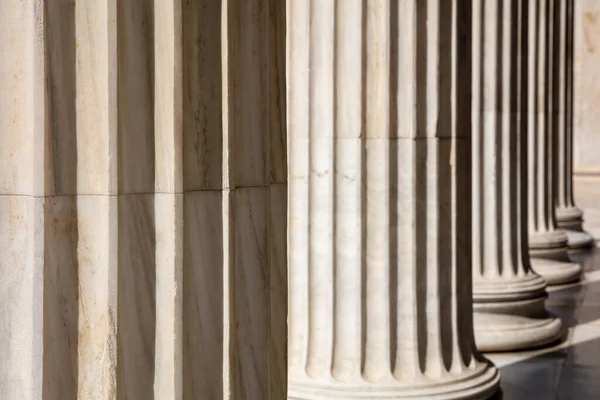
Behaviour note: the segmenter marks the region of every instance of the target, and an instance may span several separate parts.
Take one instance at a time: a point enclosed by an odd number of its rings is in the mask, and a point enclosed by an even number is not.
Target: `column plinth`
[[[556,222],[554,190],[556,177],[552,162],[554,137],[557,120],[556,116],[557,92],[552,85],[555,69],[552,61],[556,55],[552,40],[557,26],[555,19],[557,11],[554,0],[542,0],[538,2],[530,2],[528,16],[528,55],[527,116],[528,154],[528,186],[529,190],[528,203],[529,250],[533,268],[550,284],[560,284],[579,280],[582,270],[581,265],[570,261],[568,253],[568,238],[565,232],[558,227]]]
[[[288,47],[289,229],[289,400],[362,399],[487,399],[498,389],[499,371],[479,354],[475,348],[472,324],[470,170],[470,109],[457,106],[468,102],[470,75],[470,11],[465,1],[431,0],[423,8],[420,1],[288,1]]]
[[[520,1],[507,2],[502,0],[473,2],[473,80],[472,93],[473,143],[472,148],[473,166],[473,286],[475,340],[480,351],[508,351],[543,345],[555,341],[561,335],[562,325],[559,319],[548,314],[544,305],[546,297],[545,280],[532,271],[527,250],[526,199],[527,194],[526,177],[527,136],[524,130],[521,110],[525,104],[521,99],[525,82],[523,48],[519,40],[527,26],[523,22],[524,3]],[[503,55],[498,63],[498,54]],[[515,71],[513,76],[506,71]]]
[[[594,238],[583,230],[583,212],[575,204],[573,193],[573,81],[574,12],[574,0],[563,0],[555,3],[555,19],[556,28],[554,38],[554,47],[557,52],[555,59],[555,73],[553,80],[556,97],[558,115],[556,119],[554,147],[556,154],[553,158],[556,177],[555,202],[556,219],[558,227],[564,230],[567,236],[569,249],[578,250],[588,248],[594,244]]]

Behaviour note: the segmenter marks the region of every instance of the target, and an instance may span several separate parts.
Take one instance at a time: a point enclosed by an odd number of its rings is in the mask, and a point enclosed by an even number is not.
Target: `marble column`
[[[547,344],[557,339],[561,333],[561,321],[547,313],[544,306],[546,282],[532,270],[527,247],[527,193],[526,178],[527,132],[523,130],[524,103],[522,97],[526,74],[521,37],[526,29],[523,16],[527,2],[510,0],[495,0],[483,2],[475,0],[473,4],[472,139],[473,167],[473,284],[475,340],[480,351],[509,351]]]
[[[550,284],[559,284],[578,280],[582,269],[579,264],[570,262],[568,251],[568,238],[564,231],[557,227],[555,211],[553,160],[553,136],[555,105],[553,99],[556,94],[552,85],[554,51],[551,39],[555,28],[554,19],[554,2],[559,0],[529,1],[528,16],[528,45],[527,130],[529,140],[528,151],[528,222],[529,249],[533,268]]]
[[[288,1],[288,122],[290,187],[289,213],[289,399],[487,399],[498,387],[499,372],[476,351],[473,336],[471,298],[470,109],[458,106],[470,103],[470,7],[467,2],[452,0],[406,1],[330,0]]]
[[[573,68],[574,28],[574,0],[555,1],[555,21],[556,27],[553,38],[554,42],[553,48],[556,52],[554,61],[555,65],[553,80],[554,85],[556,106],[558,112],[554,127],[554,155],[553,159],[556,177],[555,198],[557,225],[567,233],[569,248],[574,249],[580,249],[588,247],[594,243],[594,239],[587,233],[583,231],[583,211],[576,206],[573,195]]]
[[[287,294],[286,215],[287,193],[285,115],[285,7],[279,0],[178,1],[56,0],[0,0],[0,49],[4,57],[0,67],[0,357],[0,398],[25,400],[56,399],[106,400],[113,399],[250,399],[281,400],[287,393],[286,324]]]

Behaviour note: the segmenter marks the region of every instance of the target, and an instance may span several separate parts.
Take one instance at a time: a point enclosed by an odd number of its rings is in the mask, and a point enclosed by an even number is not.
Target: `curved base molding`
[[[527,301],[527,308],[531,309],[529,302],[541,299],[543,308],[543,301],[546,296],[545,288],[547,282],[540,276],[532,271],[517,279],[491,278],[478,279],[478,275],[473,278],[473,296],[475,305],[480,309],[484,309],[488,311],[493,308],[495,312],[506,312],[510,313],[523,306],[523,301]],[[497,309],[502,304],[502,310]],[[518,315],[526,315],[521,312]]]
[[[529,247],[531,251],[537,251],[541,252],[546,251],[554,252],[555,251],[559,251],[566,248],[568,243],[568,238],[566,234],[563,230],[552,230],[554,231],[538,232],[529,235]]]
[[[531,264],[534,271],[544,278],[549,285],[556,285],[574,282],[580,279],[582,272],[582,267],[580,264],[572,262],[558,261],[553,259],[537,258],[531,257]]]
[[[483,352],[493,352],[522,350],[530,348],[541,347],[555,342],[561,338],[564,333],[561,320],[546,313],[544,317],[540,318],[534,318],[516,315],[499,314],[476,312],[474,314],[475,338],[478,349]]]
[[[594,238],[586,232],[577,230],[563,229],[567,235],[568,239],[568,245],[570,250],[582,250],[590,248],[594,246],[595,242]]]
[[[583,230],[583,212],[577,207],[574,206],[570,207],[557,207],[556,212],[556,219],[558,227],[566,233],[568,240],[568,246],[570,250],[582,250],[594,246],[595,242],[593,237]]]
[[[582,231],[583,217],[583,212],[577,207],[556,207],[556,221],[559,228],[564,229],[568,229],[578,231]]]
[[[549,314],[545,308],[545,300],[547,296],[545,289],[546,283],[543,278],[534,273],[530,273],[523,277],[512,281],[504,279],[487,279],[481,282],[474,280],[474,330],[476,343],[479,350],[484,352],[511,351],[543,346],[558,340],[562,334],[562,324],[560,319]]]
[[[474,369],[466,369],[460,374],[448,372],[438,379],[434,379],[427,377],[416,378],[409,383],[398,382],[392,378],[385,382],[377,383],[369,383],[359,379],[353,380],[351,384],[332,380],[309,380],[302,382],[289,380],[288,400],[361,400],[392,399],[397,400],[406,399],[439,400],[481,400],[490,398],[499,388],[500,374],[496,367],[487,362],[476,362]]]

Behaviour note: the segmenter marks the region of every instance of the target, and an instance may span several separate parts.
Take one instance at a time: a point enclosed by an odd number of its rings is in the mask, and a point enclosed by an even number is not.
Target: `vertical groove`
[[[503,234],[500,217],[500,206],[497,181],[502,177],[499,161],[500,156],[498,146],[501,142],[502,131],[504,123],[502,109],[501,77],[505,70],[500,57],[502,46],[502,25],[502,10],[499,6],[499,0],[485,1],[483,18],[485,27],[483,35],[482,47],[483,69],[480,73],[483,77],[483,102],[482,107],[484,123],[484,130],[479,133],[479,140],[483,143],[481,156],[482,174],[480,189],[483,193],[482,214],[484,229],[478,234],[483,238],[484,248],[483,269],[485,270],[484,277],[490,279],[496,278],[502,274],[502,262],[500,240]],[[493,231],[497,234],[492,235],[484,233]]]
[[[440,206],[447,206],[447,204],[441,204],[437,177],[440,172],[439,157],[439,147],[442,140],[439,115],[440,111],[440,85],[439,76],[441,64],[440,49],[440,0],[427,0],[427,62],[426,111],[427,118],[426,135],[426,152],[427,168],[425,181],[427,186],[425,227],[426,231],[427,255],[426,290],[426,307],[428,343],[426,349],[427,354],[425,371],[428,376],[435,377],[440,376],[442,372],[442,323],[440,301],[440,245],[438,241],[438,235],[448,234],[448,232],[440,232]]]
[[[361,108],[362,90],[362,65],[354,61],[361,58],[361,48],[362,30],[356,29],[362,22],[362,0],[350,0],[336,3],[335,108],[335,219],[335,284],[334,339],[332,377],[341,380],[359,376],[361,367],[361,297],[356,295],[361,292],[361,269],[360,262],[362,249],[360,228],[361,204],[361,165],[355,161],[360,159],[361,148],[360,141],[362,112]]]
[[[453,352],[452,301],[453,296],[452,279],[454,264],[453,242],[455,238],[454,226],[452,218],[454,208],[453,197],[456,161],[456,143],[454,138],[457,134],[453,122],[454,69],[453,65],[455,48],[454,43],[454,29],[456,25],[456,16],[454,6],[454,0],[449,1],[437,1],[437,12],[438,28],[437,32],[438,72],[436,81],[437,89],[438,120],[436,125],[437,169],[435,174],[437,190],[436,197],[438,214],[437,219],[437,234],[438,251],[437,260],[438,276],[436,281],[439,299],[440,339],[441,363],[447,371],[451,368]]]
[[[498,204],[499,225],[501,229],[498,242],[501,268],[500,275],[505,278],[511,277],[515,275],[514,271],[516,264],[511,252],[513,246],[514,226],[511,220],[511,204],[516,195],[513,189],[513,177],[512,172],[514,165],[511,161],[511,154],[515,153],[511,146],[511,138],[515,135],[513,119],[514,113],[513,104],[514,86],[512,75],[514,70],[512,66],[517,49],[513,48],[512,33],[517,21],[512,21],[512,9],[516,0],[496,0],[499,4],[498,20],[500,34],[499,38],[499,60],[502,65],[501,73],[497,78],[500,82],[501,101],[499,111],[502,118],[502,129],[498,134],[500,151],[496,155],[498,159],[497,165],[499,177],[497,181],[502,184],[496,185]]]
[[[566,69],[567,63],[567,18],[566,14],[567,6],[567,0],[561,0],[554,5],[557,12],[554,20],[559,23],[555,28],[556,32],[554,36],[556,42],[553,47],[557,52],[554,63],[556,70],[553,81],[555,90],[557,91],[557,125],[555,129],[555,134],[556,152],[554,162],[554,169],[557,188],[555,198],[557,208],[558,207],[564,208],[568,207],[567,182],[568,178],[567,171],[567,134],[568,136],[566,119],[567,115],[567,94],[568,78]]]
[[[527,96],[527,135],[529,142],[527,150],[528,156],[528,208],[528,232],[535,232],[537,225],[537,209],[536,205],[539,197],[538,189],[536,184],[539,166],[536,161],[537,157],[536,151],[538,142],[536,130],[537,126],[537,107],[536,94],[537,82],[538,44],[537,40],[538,22],[538,10],[539,0],[530,0],[528,3],[528,21],[527,40],[528,54],[527,67],[528,83],[526,88]]]
[[[417,316],[417,327],[416,332],[419,372],[424,373],[427,369],[429,352],[428,347],[430,339],[427,314],[428,300],[427,284],[428,280],[428,228],[427,224],[428,198],[429,192],[426,178],[428,173],[427,150],[425,146],[419,146],[419,140],[428,135],[428,85],[432,85],[428,79],[427,63],[430,57],[428,48],[430,44],[427,35],[428,13],[429,5],[427,1],[415,0],[415,40],[415,81],[414,86],[416,110],[414,132],[407,132],[407,136],[415,138],[415,142],[410,166],[415,169],[414,182],[410,183],[416,195],[412,210],[415,217],[414,222],[415,232],[409,230],[408,235],[414,235],[415,245],[415,273],[414,286],[410,289],[414,292],[415,300],[415,312]]]
[[[517,173],[520,177],[519,188],[520,193],[519,200],[517,207],[520,220],[518,224],[519,246],[519,258],[528,272],[531,268],[528,248],[529,208],[529,201],[532,195],[528,185],[529,163],[529,142],[532,140],[528,129],[529,117],[532,113],[529,107],[529,94],[528,89],[531,77],[529,68],[531,56],[529,39],[531,26],[530,11],[530,5],[531,0],[520,0],[519,13],[520,11],[520,33],[519,37],[520,55],[521,56],[518,67],[520,73],[518,90],[519,106],[518,108],[520,117],[519,128],[520,131],[518,141],[520,161],[519,168]]]
[[[451,270],[448,274],[448,292],[450,308],[448,312],[450,316],[451,331],[445,334],[452,337],[450,342],[452,347],[446,351],[452,357],[446,361],[450,373],[461,373],[471,362],[474,346],[472,319],[464,315],[472,316],[472,239],[472,197],[471,166],[470,147],[472,135],[472,102],[471,83],[473,66],[472,61],[472,2],[453,1],[451,13],[452,17],[451,48],[451,92],[448,100],[452,106],[449,124],[452,128],[451,135],[450,164],[456,166],[450,179],[452,183],[448,195],[452,211],[447,218],[452,234],[449,250],[452,256]],[[469,283],[464,281],[465,277],[469,277]]]
[[[333,63],[334,1],[311,0],[310,65],[310,91],[309,144],[310,150],[309,193],[309,290],[310,294],[309,317],[309,343],[307,369],[309,376],[321,376],[331,369],[332,330],[333,240],[333,90]]]
[[[419,272],[417,268],[423,266],[417,262],[416,251],[418,251],[415,228],[422,226],[417,223],[415,205],[419,208],[418,201],[413,206],[401,192],[405,188],[415,189],[415,182],[419,182],[411,165],[415,165],[418,160],[416,151],[410,151],[409,156],[397,160],[397,171],[392,172],[398,176],[397,187],[397,214],[393,223],[397,225],[397,239],[392,245],[397,246],[397,265],[392,265],[397,271],[398,290],[397,295],[398,300],[397,337],[391,338],[397,342],[397,351],[394,375],[400,381],[409,380],[421,374],[422,362],[420,356],[423,352],[422,339],[423,329],[419,327],[423,318],[420,313],[422,301],[417,290]],[[393,18],[398,18],[398,32],[397,49],[392,49],[392,52],[397,52],[398,63],[392,73],[398,76],[398,84],[397,93],[391,94],[397,96],[398,136],[404,137],[417,134],[417,116],[420,105],[416,100],[421,97],[417,90],[418,69],[416,55],[419,47],[417,42],[424,39],[418,36],[417,31],[422,32],[422,28],[417,17],[417,0],[401,1]],[[396,155],[407,151],[406,146],[412,146],[413,139],[396,139]],[[415,317],[415,323],[402,324],[403,321],[409,321]],[[404,265],[412,265],[416,268],[404,268]],[[395,162],[390,158],[390,163]]]
[[[530,213],[533,218],[533,226],[530,232],[548,231],[550,227],[548,223],[548,211],[546,195],[549,194],[548,165],[548,129],[547,118],[548,106],[551,96],[547,91],[548,63],[548,45],[547,40],[549,32],[548,25],[549,12],[548,7],[548,0],[538,0],[537,21],[535,32],[536,37],[535,48],[535,74],[533,91],[535,120],[533,127],[535,139],[533,143],[533,156],[529,163],[535,165],[535,173],[531,187],[535,193],[534,200],[534,208]]]
[[[557,183],[553,159],[556,155],[556,143],[555,143],[557,124],[558,122],[557,117],[558,93],[554,84],[556,77],[556,50],[555,46],[556,36],[556,4],[565,0],[547,0],[547,12],[546,23],[547,25],[545,62],[546,66],[545,79],[546,96],[547,100],[546,107],[546,144],[544,158],[547,177],[547,185],[544,198],[545,200],[545,220],[548,232],[556,229],[555,219],[554,215],[555,211],[555,203],[556,185]]]
[[[484,23],[484,8],[481,1],[474,1],[471,21],[473,28],[473,39],[472,96],[472,125],[477,132],[472,137],[472,146],[474,150],[472,175],[475,187],[480,188],[484,187],[483,160],[480,156],[483,152],[484,135],[482,134],[484,127],[484,82],[484,49],[483,45],[485,37],[483,33]],[[487,269],[484,260],[486,253],[481,233],[485,231],[485,218],[482,218],[485,204],[483,190],[474,191],[473,212],[473,231],[477,233],[473,235],[473,258],[474,276],[486,276]]]
[[[397,138],[398,128],[398,50],[399,33],[398,20],[398,2],[391,0],[389,13],[390,17],[389,64],[388,68],[390,81],[389,86],[388,104],[389,114],[389,125],[387,134],[389,138],[388,155],[389,164],[388,169],[387,182],[389,193],[389,211],[387,217],[389,267],[389,308],[389,316],[390,320],[389,327],[390,349],[390,374],[395,374],[398,351],[398,321],[402,321],[398,316],[399,307],[398,296],[398,267],[399,263],[398,254],[398,227],[397,223],[398,217],[398,142]]]
[[[566,167],[566,176],[565,187],[566,205],[569,207],[575,207],[573,188],[573,146],[574,134],[573,130],[574,120],[574,45],[575,41],[574,32],[574,0],[565,0],[567,4],[565,11],[566,17],[565,39],[566,44],[565,55],[566,60],[565,77],[566,88],[565,93],[565,126],[566,144],[565,149],[566,157],[565,161]]]
[[[513,247],[515,271],[516,275],[521,277],[529,273],[531,269],[527,250],[527,223],[526,219],[527,195],[527,151],[526,110],[526,93],[525,86],[527,82],[527,11],[528,1],[518,0],[513,10],[516,22],[518,26],[513,36],[514,47],[516,54],[512,63],[515,70],[512,86],[514,92],[511,96],[514,100],[515,105],[513,110],[516,114],[515,133],[511,140],[513,144],[511,152],[514,160],[512,170],[515,198],[511,200],[512,204],[511,211],[514,215],[513,221],[514,241]]]
[[[389,258],[388,249],[389,233],[387,227],[389,204],[387,147],[389,140],[389,0],[367,0],[367,27],[366,95],[369,100],[366,105],[366,180],[367,190],[365,207],[366,227],[366,266],[367,270],[366,291],[366,310],[367,314],[366,327],[366,348],[364,374],[366,380],[374,383],[390,373],[389,300]]]

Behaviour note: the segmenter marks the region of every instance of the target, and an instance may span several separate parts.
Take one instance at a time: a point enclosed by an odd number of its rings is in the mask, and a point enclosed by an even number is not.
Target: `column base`
[[[577,206],[573,206],[569,207],[560,207],[556,209],[556,213],[557,225],[566,233],[568,240],[568,246],[570,250],[583,250],[593,246],[596,243],[593,237],[583,230],[583,213]]]
[[[476,343],[478,349],[483,352],[503,352],[523,350],[531,348],[539,348],[553,343],[561,339],[564,333],[561,320],[548,314],[545,318],[530,318],[513,315],[508,315],[474,312],[475,335]]]
[[[568,249],[568,237],[564,231],[556,229],[551,231],[537,232],[530,234],[528,240],[530,252],[535,253],[535,256],[547,256],[556,259],[560,259],[562,254],[565,254]]]
[[[559,228],[580,231],[582,230],[583,218],[583,212],[579,208],[574,206],[568,207],[556,207],[556,221]]]
[[[546,283],[543,278],[533,272],[522,277],[510,280],[500,278],[475,280],[473,292],[474,324],[475,338],[478,349],[483,352],[512,351],[547,345],[559,339],[563,333],[561,320],[547,313],[545,306],[545,300],[547,296],[545,289]]]
[[[392,400],[411,399],[436,400],[482,400],[490,398],[499,388],[500,374],[496,367],[488,362],[477,362],[473,369],[465,368],[462,373],[448,372],[438,379],[424,376],[417,378],[410,382],[399,382],[390,377],[387,381],[378,383],[370,383],[360,379],[354,380],[350,383],[336,381],[332,379],[326,380],[308,379],[302,382],[289,380],[288,400],[364,400],[388,399]]]
[[[568,229],[564,229],[565,232],[568,238],[568,244],[569,250],[575,251],[579,251],[584,250],[591,248],[595,245],[595,241],[593,237],[584,231],[572,230]]]
[[[534,258],[532,253],[531,264],[534,271],[545,279],[548,285],[556,285],[569,283],[577,281],[581,278],[582,270],[582,266],[577,263],[565,261],[559,261],[554,259],[538,258]],[[568,259],[568,254],[566,258]]]

